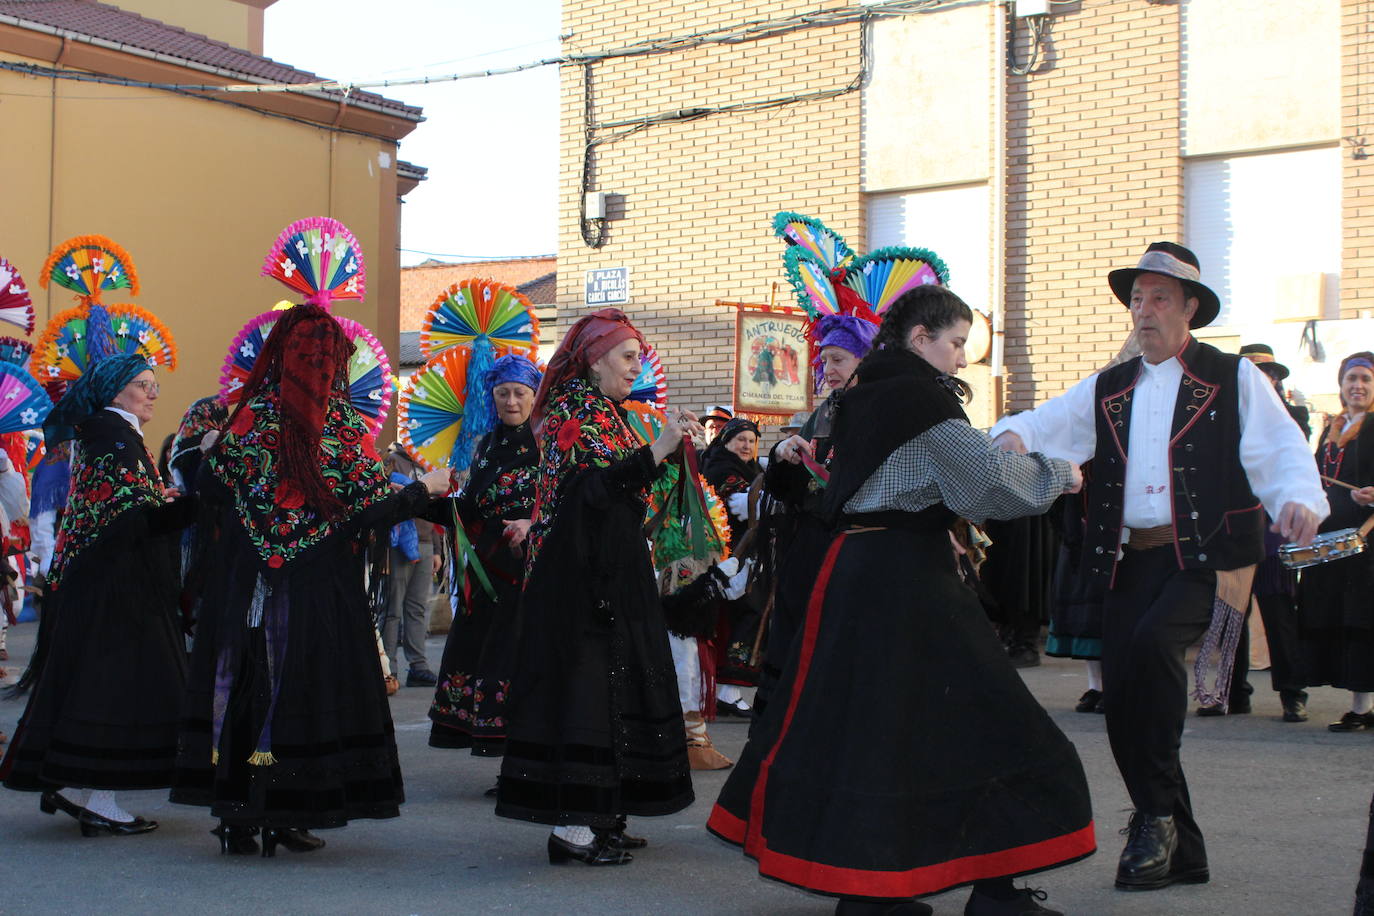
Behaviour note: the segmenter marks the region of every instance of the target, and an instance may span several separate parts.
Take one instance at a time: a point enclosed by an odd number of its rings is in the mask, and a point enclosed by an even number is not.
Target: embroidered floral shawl
[[[529,533],[529,569],[533,569],[536,556],[557,514],[558,506],[569,481],[583,470],[606,468],[624,459],[641,447],[639,440],[625,424],[615,403],[590,384],[586,379],[575,377],[563,383],[551,394],[544,412],[541,431],[542,457],[537,476],[534,520]]]
[[[98,541],[112,523],[129,511],[163,505],[162,483],[155,464],[142,439],[127,421],[110,411],[101,411],[79,426],[77,444],[73,451],[70,495],[57,535],[48,583],[56,591],[70,563],[87,548]]]
[[[232,492],[236,513],[261,559],[269,568],[278,569],[327,537],[339,524],[388,496],[390,489],[364,418],[342,398],[331,398],[325,415],[320,444],[321,471],[327,486],[347,508],[347,517],[332,523],[304,504],[303,493],[278,477],[281,443],[279,401],[276,391],[269,391],[255,398],[242,409],[208,459],[213,474]]]

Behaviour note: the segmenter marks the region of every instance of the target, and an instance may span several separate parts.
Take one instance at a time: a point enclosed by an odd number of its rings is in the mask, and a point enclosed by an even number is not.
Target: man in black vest
[[[1116,877],[1117,888],[1139,891],[1210,879],[1203,838],[1194,818],[1178,752],[1189,699],[1184,651],[1205,634],[1197,674],[1202,682],[1206,661],[1217,662],[1215,688],[1200,683],[1195,695],[1204,703],[1226,703],[1231,664],[1244,620],[1255,565],[1262,560],[1265,510],[1276,520],[1272,529],[1291,541],[1310,544],[1329,509],[1308,446],[1264,375],[1251,362],[1195,340],[1189,330],[1210,324],[1220,310],[1218,296],[1201,282],[1198,261],[1191,251],[1171,242],[1152,243],[1135,268],[1111,271],[1107,280],[1117,298],[1130,309],[1142,355],[1094,374],[1035,410],[1002,419],[992,431],[1003,448],[1034,451],[1079,462],[1094,458],[1081,566],[1103,596],[1103,674],[1108,736],[1120,773],[1135,806]]]

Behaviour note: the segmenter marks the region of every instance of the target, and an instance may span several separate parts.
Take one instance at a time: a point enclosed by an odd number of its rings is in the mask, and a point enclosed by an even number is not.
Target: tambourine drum
[[[1365,538],[1357,528],[1346,528],[1319,534],[1311,545],[1284,544],[1279,549],[1279,557],[1283,565],[1291,569],[1300,569],[1356,555],[1364,551],[1366,546]]]

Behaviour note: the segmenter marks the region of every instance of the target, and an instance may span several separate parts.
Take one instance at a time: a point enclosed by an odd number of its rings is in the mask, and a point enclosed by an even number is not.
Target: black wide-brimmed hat
[[[1276,361],[1272,347],[1266,344],[1247,344],[1240,348],[1239,355],[1248,359],[1267,374],[1272,374],[1282,381],[1289,376],[1290,370],[1282,364]]]
[[[1200,282],[1200,269],[1198,259],[1189,249],[1171,242],[1157,242],[1150,245],[1140,259],[1136,267],[1113,270],[1108,275],[1109,285],[1119,300],[1129,307],[1132,287],[1137,276],[1142,273],[1155,273],[1176,278],[1182,282],[1188,295],[1198,299],[1198,308],[1190,322],[1190,328],[1199,328],[1210,324],[1218,315],[1220,308],[1219,298],[1212,290]]]

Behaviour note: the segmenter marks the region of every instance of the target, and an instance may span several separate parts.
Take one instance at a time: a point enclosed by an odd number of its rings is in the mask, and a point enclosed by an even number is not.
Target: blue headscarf
[[[76,437],[75,427],[110,405],[121,390],[140,374],[150,368],[146,357],[136,354],[125,354],[100,360],[75,381],[54,407],[43,426],[45,443],[48,449]]]
[[[489,429],[495,429],[498,422],[498,416],[494,400],[490,395],[498,385],[514,382],[525,385],[537,393],[542,379],[542,374],[535,364],[525,355],[511,354],[502,357],[495,362],[492,368],[484,374],[483,385],[489,396],[487,401],[490,406]]]

